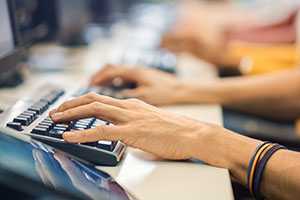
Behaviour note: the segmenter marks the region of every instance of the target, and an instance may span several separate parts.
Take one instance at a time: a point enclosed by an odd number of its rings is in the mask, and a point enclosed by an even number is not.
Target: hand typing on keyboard
[[[81,143],[92,142],[100,140],[108,140],[115,141],[119,140],[127,145],[150,152],[164,158],[173,159],[187,159],[192,157],[193,151],[192,147],[196,145],[197,140],[195,139],[199,131],[208,125],[190,118],[174,115],[145,103],[139,100],[135,99],[120,100],[105,96],[99,95],[95,93],[90,93],[83,96],[76,98],[64,103],[55,110],[51,111],[50,115],[54,122],[59,123],[69,122],[68,121],[94,117],[114,124],[114,126],[102,125],[92,128],[84,130],[76,130],[63,133],[63,137],[66,141],[74,143]]]
[[[91,85],[111,85],[116,78],[121,78],[124,84],[133,83],[137,86],[133,89],[124,89],[122,92],[123,96],[129,97],[133,97],[137,98],[154,105],[176,104],[180,101],[179,97],[183,91],[184,84],[175,76],[171,74],[154,69],[150,68],[142,67],[136,67],[130,68],[122,66],[114,66],[108,65],[103,69],[96,74],[91,80]]]

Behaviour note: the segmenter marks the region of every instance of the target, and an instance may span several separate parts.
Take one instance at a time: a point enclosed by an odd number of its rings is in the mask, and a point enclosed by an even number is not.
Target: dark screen
[[[32,139],[28,138],[28,142],[20,140],[8,135],[4,134],[3,128],[2,131],[0,129],[0,174],[3,170],[7,170],[22,177],[38,182],[42,185],[56,190],[60,192],[70,193],[84,199],[107,199],[112,200],[119,199],[123,200],[132,199],[109,175],[96,169],[92,166],[87,165],[71,159],[63,154],[55,152],[52,148]],[[5,182],[5,180],[0,180],[0,182]],[[29,191],[33,193],[36,191]]]
[[[4,57],[6,55],[14,49],[14,40],[12,32],[12,28],[11,28],[9,12],[7,2],[6,0],[0,0],[0,28],[1,32],[0,43],[0,58]]]

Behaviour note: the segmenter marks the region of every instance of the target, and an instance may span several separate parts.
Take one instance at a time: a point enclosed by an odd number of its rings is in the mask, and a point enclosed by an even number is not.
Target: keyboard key
[[[23,113],[18,116],[16,117],[22,117],[27,119],[28,121],[28,125],[32,123],[32,122],[37,118],[33,116],[35,115],[30,114],[32,115],[29,114]]]
[[[98,140],[98,147],[102,149],[109,150],[107,151],[112,151],[114,147],[114,143],[111,141],[104,140],[100,140],[99,142]]]
[[[107,125],[107,122],[97,119],[98,120],[94,120],[96,121],[92,124],[92,126],[96,127],[94,126]]]
[[[21,123],[17,122],[10,122],[6,124],[6,126],[14,129],[18,131],[22,131],[23,129],[21,125]]]
[[[28,110],[33,111],[34,111],[38,114],[40,114],[38,115],[42,114],[42,109],[40,107],[32,106],[28,108]]]
[[[38,124],[40,125],[50,127],[52,129],[54,125],[54,123],[50,123],[44,122],[43,121]]]
[[[81,124],[86,125],[90,123],[91,122],[85,121],[80,120],[75,123],[77,124]]]
[[[77,130],[87,129],[89,127],[86,125],[75,125],[73,128]]]
[[[45,122],[50,123],[54,123],[52,119],[50,118],[46,118],[42,121]]]
[[[31,132],[32,133],[40,135],[47,135],[47,129],[45,128],[39,128],[38,127],[34,128]]]
[[[30,122],[31,123],[32,116],[30,115],[21,113],[21,114],[16,117],[22,117],[28,119]]]
[[[85,125],[89,127],[90,127],[90,126],[92,123],[93,122],[83,121],[79,121],[74,125]]]
[[[67,124],[56,124],[55,128],[56,127],[69,129],[69,125]]]
[[[96,120],[95,118],[85,118],[87,119],[82,119],[78,121],[85,122],[92,122]]]
[[[58,99],[56,95],[51,95],[44,97],[40,100],[43,101],[47,102],[48,105],[52,104]]]
[[[86,128],[80,127],[73,127],[72,131],[73,130],[86,130]]]
[[[56,125],[53,129],[53,130],[58,131],[63,131],[63,132],[67,131],[67,128],[63,127],[56,127]]]
[[[51,117],[49,116],[48,116],[44,119],[47,120],[51,120],[52,121]]]
[[[68,124],[66,123],[62,124],[56,124],[55,127],[67,128],[68,129],[71,125],[69,122]]]
[[[19,116],[21,117],[17,117],[13,119],[13,122],[18,122],[25,126],[28,126],[29,124],[29,119],[25,117]]]
[[[36,112],[34,111],[27,110],[23,112],[20,114],[24,114],[31,115],[35,117],[36,117]]]
[[[31,115],[36,116],[37,113],[35,111],[27,110],[23,112],[21,113],[24,114],[22,113],[27,114],[33,114]]]
[[[39,101],[46,103],[44,104],[50,105],[51,103],[51,99],[47,98],[43,98]]]
[[[90,142],[86,143],[81,143],[88,146],[97,147],[98,147],[98,142]]]
[[[50,126],[41,125],[37,125],[36,128],[39,128],[46,129],[47,132],[52,129],[51,128]]]
[[[58,138],[58,139],[62,139],[62,135],[64,131],[58,130],[51,130],[48,135],[51,137]]]
[[[25,116],[25,117],[30,119],[30,123],[31,123],[36,119],[36,115],[32,113],[28,113],[24,112],[19,115],[20,116]]]
[[[75,127],[80,127],[87,128],[91,127],[89,125],[89,123],[77,122],[75,125]]]
[[[47,108],[48,110],[48,103],[42,101],[40,102],[39,102],[33,105],[36,107],[40,108],[43,113]]]
[[[41,125],[47,125],[51,127],[52,129],[55,125],[55,123],[50,121],[46,121],[44,119],[41,123],[40,121]]]

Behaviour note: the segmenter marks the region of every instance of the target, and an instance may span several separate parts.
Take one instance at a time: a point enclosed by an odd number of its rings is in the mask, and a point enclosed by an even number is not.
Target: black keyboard
[[[129,47],[124,47],[120,46],[122,47],[117,48],[111,52],[111,63],[119,64],[140,65],[157,69],[167,72],[175,74],[176,72],[177,59],[176,55],[169,51],[162,49],[146,50],[137,48]]]
[[[113,125],[113,124],[94,118],[89,118],[62,124],[55,124],[49,116],[49,111],[57,107],[66,101],[89,92],[95,92],[101,94],[118,97],[119,98],[124,98],[118,91],[105,87],[77,87],[65,89],[52,85],[46,85],[38,90],[38,91],[23,98],[16,103],[2,114],[0,118],[0,126],[5,127],[9,127],[18,131],[23,134],[27,134],[34,138],[54,147],[55,148],[69,154],[73,157],[98,165],[114,166],[118,164],[125,150],[126,146],[121,141],[101,141],[86,143],[69,143],[63,140],[62,137],[63,132],[73,130],[82,130],[102,125]]]

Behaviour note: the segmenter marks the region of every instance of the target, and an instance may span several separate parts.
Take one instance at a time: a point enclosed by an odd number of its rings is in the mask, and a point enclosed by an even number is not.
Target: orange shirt
[[[234,56],[240,59],[245,58],[250,59],[252,64],[251,68],[244,73],[247,75],[266,73],[285,70],[293,68],[298,66],[299,62],[299,53],[297,49],[297,44],[268,45],[258,44],[236,43],[231,43],[228,47],[230,53]]]

